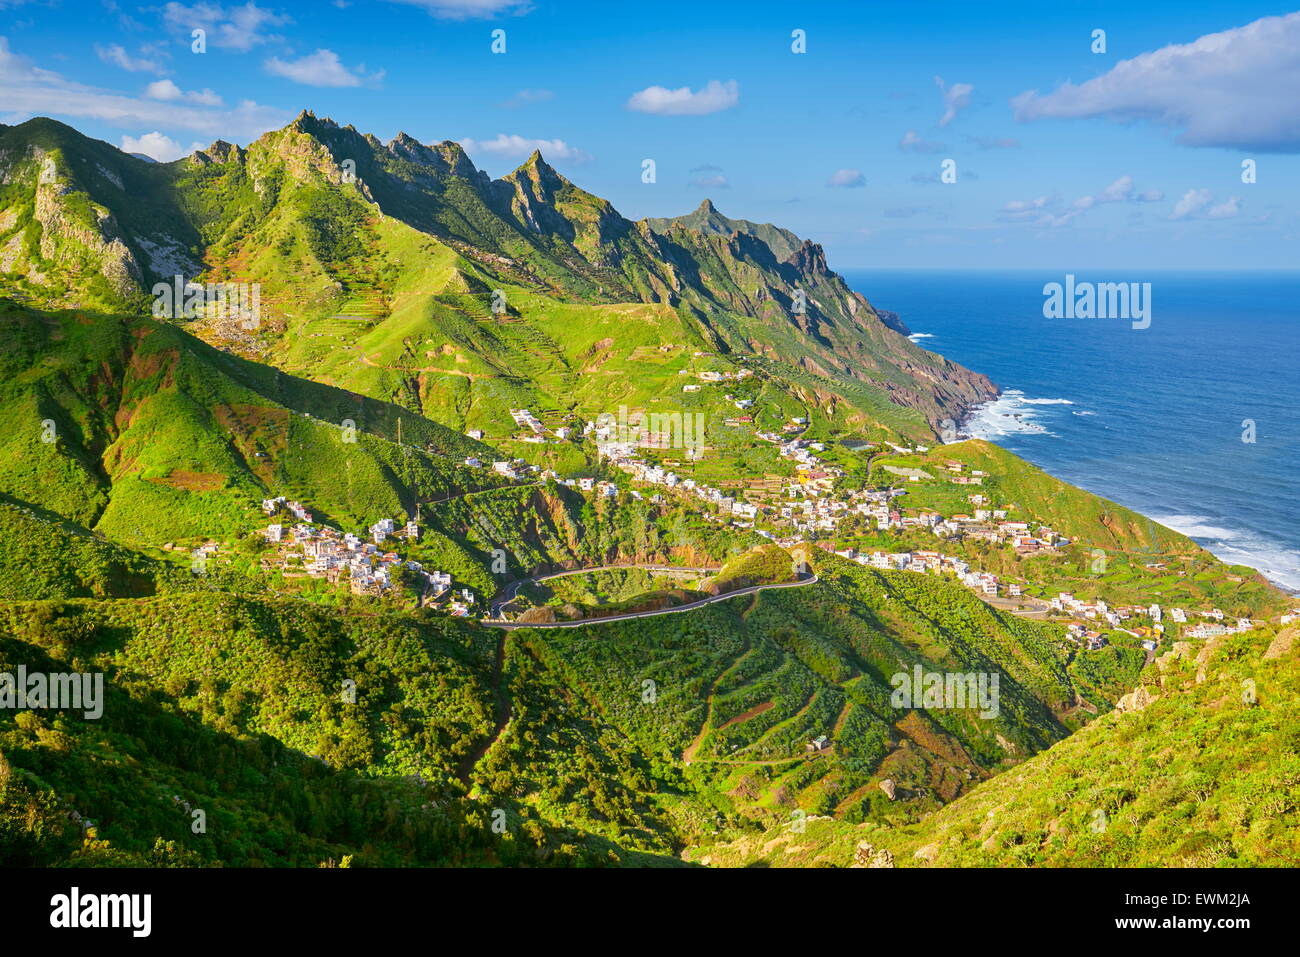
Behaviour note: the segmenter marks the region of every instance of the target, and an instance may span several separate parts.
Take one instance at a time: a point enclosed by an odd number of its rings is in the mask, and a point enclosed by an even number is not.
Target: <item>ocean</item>
[[[1066,283],[1066,272],[1000,272],[857,270],[843,273],[848,283],[878,307],[897,312],[919,345],[991,377],[1004,393],[961,426],[964,434],[996,442],[1060,478],[1136,510],[1196,540],[1224,561],[1251,566],[1288,589],[1300,590],[1300,326],[1300,273],[1074,272],[1076,282],[1150,282],[1150,325],[1141,329],[1125,318],[1044,318],[1045,283]]]

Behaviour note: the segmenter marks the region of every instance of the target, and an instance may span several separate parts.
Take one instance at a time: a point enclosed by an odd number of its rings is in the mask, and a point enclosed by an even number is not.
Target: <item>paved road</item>
[[[977,592],[976,596],[993,607],[1022,617],[1039,618],[1047,618],[1052,607],[1047,602],[1032,596],[1024,596],[1019,598],[1001,597],[994,598],[983,595]]]
[[[492,618],[499,618],[502,607],[517,596],[518,591],[523,585],[536,583],[558,578],[582,574],[613,570],[622,570],[637,569],[665,573],[702,574],[714,573],[721,570],[720,566],[716,567],[691,567],[628,563],[567,570],[519,580],[509,584],[501,596],[493,601],[491,607]]]
[[[798,587],[817,583],[819,579],[814,573],[797,581],[751,586],[675,607],[568,622],[540,623],[525,623],[507,622],[484,619],[481,624],[511,630],[521,628],[535,628],[542,629],[582,627],[595,624],[642,618],[646,618],[691,611],[712,603],[748,594],[754,594],[768,589]],[[579,571],[592,571],[597,569],[587,569]],[[630,566],[612,566],[625,568]]]

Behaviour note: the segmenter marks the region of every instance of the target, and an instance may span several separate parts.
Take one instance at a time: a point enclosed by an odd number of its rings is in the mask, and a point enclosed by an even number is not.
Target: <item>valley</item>
[[[41,866],[412,866],[1112,865],[1296,863],[1293,768],[1296,597],[1137,513],[1060,481],[988,441],[947,441],[952,424],[998,392],[993,382],[913,343],[896,315],[877,310],[829,268],[821,247],[777,226],[727,218],[708,201],[684,217],[629,220],[534,156],[500,180],[478,171],[458,144],[378,139],[308,112],[243,147],[219,141],[176,162],[150,164],[47,118],[0,128],[0,536],[0,674],[23,667],[106,675],[102,721],[51,710],[0,711],[0,856]],[[897,678],[915,672],[995,691],[995,701],[896,700]],[[154,311],[155,296],[176,300],[178,285],[257,284],[234,315],[220,302]],[[212,834],[195,835],[180,808],[205,808]],[[1260,740],[1283,757],[1262,763]],[[1195,833],[1166,840],[1187,819]]]

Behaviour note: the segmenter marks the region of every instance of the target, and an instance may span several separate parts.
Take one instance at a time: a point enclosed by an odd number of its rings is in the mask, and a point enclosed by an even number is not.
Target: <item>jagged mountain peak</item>
[[[192,154],[188,158],[201,164],[214,163],[225,163],[243,158],[244,150],[237,145],[218,139],[207,147]]]
[[[0,133],[0,166],[22,164],[21,208],[0,240],[14,250],[11,268],[45,299],[58,302],[64,288],[80,289],[79,300],[135,309],[156,276],[199,275],[205,262],[217,276],[253,277],[263,282],[274,321],[258,342],[223,326],[210,334],[250,350],[285,349],[304,316],[352,309],[381,319],[395,310],[393,292],[402,276],[424,275],[446,247],[482,282],[514,284],[568,301],[591,303],[660,303],[686,310],[693,334],[718,351],[760,352],[799,364],[829,391],[875,389],[936,422],[993,393],[990,383],[919,349],[828,268],[823,248],[774,225],[727,218],[707,197],[687,216],[631,223],[609,201],[583,190],[553,168],[538,149],[501,180],[479,171],[456,141],[422,144],[403,130],[387,144],[306,110],[282,129],[265,133],[246,148],[219,141],[183,161],[159,169],[47,119]],[[45,169],[52,178],[66,166],[70,185],[91,200],[54,209],[36,184]],[[27,256],[13,235],[41,216],[43,257]],[[85,261],[112,280],[108,287],[87,285],[74,264]],[[64,287],[49,281],[45,262],[66,262],[57,275]],[[795,312],[791,305],[796,287],[807,294],[807,310]]]
[[[511,173],[503,178],[508,181],[513,182],[525,177],[553,190],[572,183],[545,160],[539,149],[534,149],[530,156]]]

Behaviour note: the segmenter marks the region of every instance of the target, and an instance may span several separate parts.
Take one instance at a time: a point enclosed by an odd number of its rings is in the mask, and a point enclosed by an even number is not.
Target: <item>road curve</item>
[[[525,628],[549,629],[558,628],[572,628],[625,620],[654,617],[691,611],[712,603],[747,594],[752,594],[769,589],[799,587],[817,583],[819,579],[814,573],[797,581],[751,586],[700,600],[676,607],[567,622],[539,623],[520,623],[483,619],[480,624],[510,630]]]
[[[508,584],[501,596],[491,602],[491,614],[493,618],[499,617],[503,606],[513,600],[517,595],[519,588],[526,584],[533,584],[557,578],[583,574],[614,570],[629,570],[636,569],[655,572],[701,574],[721,571],[721,566],[701,567],[668,566],[649,563],[624,563],[598,566],[560,571],[518,580]]]

